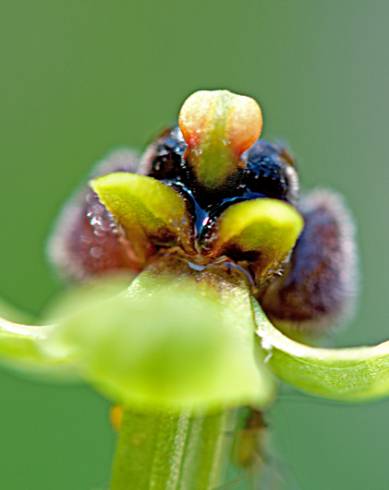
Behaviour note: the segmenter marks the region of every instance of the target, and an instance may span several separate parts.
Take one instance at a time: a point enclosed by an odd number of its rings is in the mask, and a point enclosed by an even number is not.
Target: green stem
[[[231,456],[233,442],[238,420],[237,411],[231,410],[212,415],[202,416],[184,412],[178,415],[157,413],[137,413],[130,410],[125,410],[113,469],[112,490],[207,490],[214,489],[223,483],[226,469]]]

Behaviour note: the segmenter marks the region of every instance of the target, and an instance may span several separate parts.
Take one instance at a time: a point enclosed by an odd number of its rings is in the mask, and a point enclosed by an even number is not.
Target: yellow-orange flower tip
[[[254,144],[261,134],[263,122],[261,109],[256,101],[249,97],[232,93],[226,90],[207,91],[203,90],[194,93],[187,98],[180,111],[179,120],[179,125],[187,144],[191,148],[201,145],[204,139],[208,140],[216,137],[223,138],[224,144],[229,146],[236,155],[240,155]]]
[[[250,97],[234,94],[226,90],[218,90],[214,91],[198,91],[188,97],[182,106],[179,117],[179,125],[188,146],[188,160],[200,182],[207,187],[217,187],[223,184],[228,177],[234,173],[238,166],[241,154],[252,146],[260,136],[263,123],[261,110],[257,102]]]

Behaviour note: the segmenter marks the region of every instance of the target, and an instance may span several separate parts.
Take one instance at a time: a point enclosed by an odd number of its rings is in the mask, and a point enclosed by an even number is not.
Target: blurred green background
[[[344,194],[357,219],[361,256],[361,300],[355,321],[335,338],[338,345],[374,342],[389,337],[387,276],[389,269],[387,250],[389,241],[389,179],[387,122],[389,109],[388,1],[364,0],[242,0],[155,1],[101,0],[2,0],[0,4],[0,116],[1,168],[0,216],[1,220],[0,297],[36,315],[61,288],[45,258],[45,240],[62,203],[83,178],[92,164],[115,146],[126,145],[142,148],[153,134],[175,118],[182,100],[198,88],[227,88],[252,95],[262,103],[265,115],[265,136],[287,140],[298,158],[304,187],[330,186]],[[2,369],[0,373],[0,488],[10,490],[101,490],[107,487],[114,437],[108,422],[108,404],[86,387],[59,387],[28,382]],[[348,406],[306,397],[287,388],[269,415],[273,444],[289,490],[379,490],[389,488],[389,400],[361,406]]]

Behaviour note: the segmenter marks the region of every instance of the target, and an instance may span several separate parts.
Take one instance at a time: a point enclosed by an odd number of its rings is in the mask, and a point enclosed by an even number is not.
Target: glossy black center
[[[298,176],[291,157],[281,145],[270,143],[264,140],[259,140],[242,158],[242,167],[223,186],[215,190],[209,190],[199,183],[185,157],[186,144],[178,127],[171,130],[164,132],[154,144],[147,163],[149,175],[174,187],[185,197],[194,219],[196,235],[200,238],[206,235],[218,216],[228,207],[232,204],[250,199],[267,197],[281,200],[294,204],[298,197]]]

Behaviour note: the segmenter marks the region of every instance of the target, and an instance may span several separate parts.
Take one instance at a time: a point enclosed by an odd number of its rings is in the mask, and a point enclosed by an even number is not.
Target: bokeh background
[[[255,96],[262,104],[265,115],[265,137],[285,139],[298,157],[304,187],[327,186],[343,192],[357,219],[361,257],[361,295],[356,319],[333,340],[338,345],[369,343],[389,337],[388,306],[389,180],[387,120],[389,111],[388,2],[384,0],[242,0],[152,1],[110,0],[0,0],[0,230],[0,298],[36,315],[62,287],[47,263],[45,252],[46,238],[61,205],[86,174],[92,164],[110,150],[123,144],[141,149],[154,133],[175,119],[180,104],[189,93],[200,88],[226,88]],[[0,369],[0,488],[10,490],[94,490],[106,488],[115,437],[108,423],[108,404],[87,387],[59,387],[29,382]],[[353,407],[303,396],[287,388],[269,415],[277,463],[285,474],[287,490],[379,490],[389,488],[389,400]]]

